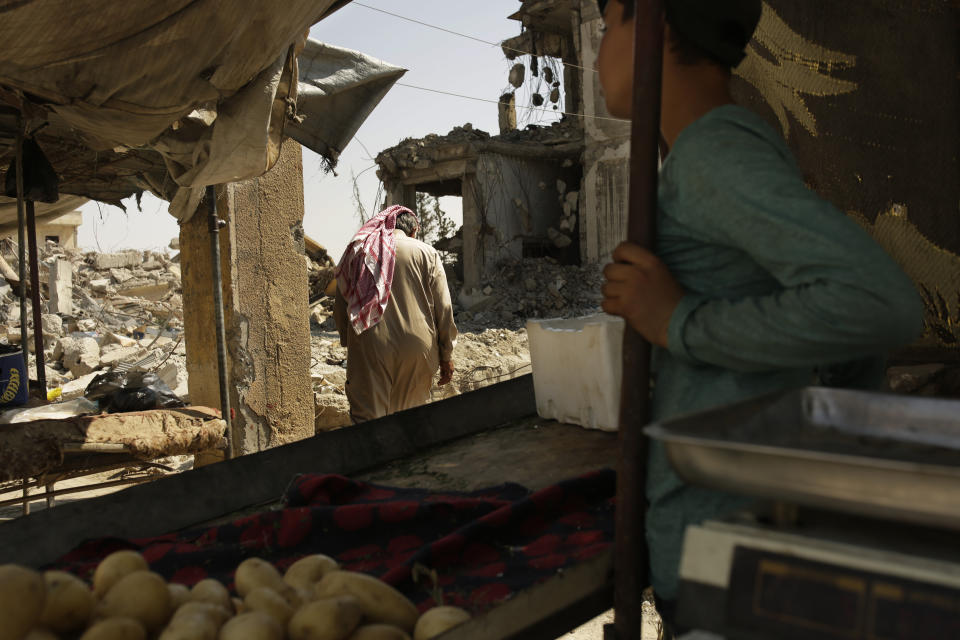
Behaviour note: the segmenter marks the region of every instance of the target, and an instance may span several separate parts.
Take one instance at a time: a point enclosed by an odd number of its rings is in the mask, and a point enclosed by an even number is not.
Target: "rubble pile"
[[[598,312],[601,299],[602,274],[600,265],[577,266],[561,264],[551,258],[528,259],[502,263],[494,276],[477,289],[467,291],[454,284],[452,292],[455,306],[457,325],[464,331],[473,331],[491,327],[520,329],[528,318],[574,317]]]
[[[114,253],[84,253],[78,250],[65,249],[49,240],[40,250],[40,273],[46,380],[53,397],[68,400],[80,397],[96,374],[111,370],[151,370],[184,400],[187,394],[185,349],[182,338],[183,310],[180,267],[176,258],[163,252],[126,250]],[[21,342],[21,324],[19,299],[8,274],[0,287],[0,343],[15,345]],[[13,274],[17,273],[17,250],[14,242],[2,241],[0,255]],[[34,352],[32,308],[28,313],[29,351]],[[35,359],[29,359],[29,377],[36,379]]]
[[[418,168],[426,168],[430,166],[441,157],[441,148],[486,141],[491,139],[491,135],[484,131],[474,128],[470,122],[452,129],[447,135],[430,134],[420,139],[406,138],[392,148],[382,151],[376,158],[377,163],[391,172],[397,171],[399,167]]]
[[[561,120],[544,125],[528,124],[524,129],[516,129],[504,132],[494,138],[503,142],[525,144],[555,145],[581,141],[583,137],[583,131],[575,119],[564,116]]]
[[[562,264],[550,258],[538,258],[504,263],[481,288],[466,293],[452,275],[448,279],[460,334],[454,356],[456,370],[452,384],[433,389],[431,398],[435,401],[532,372],[525,322],[528,318],[571,317],[598,312],[601,295],[602,274],[599,265],[582,267]],[[315,395],[315,431],[319,432],[350,425],[349,406],[345,394],[347,350],[340,345],[333,318],[333,298],[323,297],[312,306],[311,369]]]
[[[377,155],[376,162],[391,173],[395,173],[400,167],[422,169],[430,167],[433,163],[450,157],[447,148],[468,145],[475,145],[483,147],[484,143],[496,143],[538,145],[551,147],[571,143],[583,143],[583,131],[576,121],[565,117],[548,125],[529,124],[523,129],[513,129],[494,136],[482,130],[475,129],[471,123],[455,127],[447,135],[430,134],[418,139],[408,138]]]

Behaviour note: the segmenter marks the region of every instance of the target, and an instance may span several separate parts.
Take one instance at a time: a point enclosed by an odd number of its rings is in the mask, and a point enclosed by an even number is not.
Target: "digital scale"
[[[853,640],[919,640],[960,639],[960,535],[951,532],[817,513],[803,515],[799,525],[786,527],[729,521],[712,521],[687,529],[681,565],[677,617],[680,627],[708,630],[730,639],[824,640],[841,638]]]
[[[809,387],[651,425],[646,432],[664,443],[673,467],[686,482],[774,501],[776,518],[738,516],[687,527],[683,548],[676,618],[679,627],[708,631],[733,640],[960,640],[960,401],[816,388]]]

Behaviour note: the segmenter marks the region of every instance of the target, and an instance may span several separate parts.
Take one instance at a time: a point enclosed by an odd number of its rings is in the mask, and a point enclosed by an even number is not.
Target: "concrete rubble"
[[[95,253],[63,248],[50,241],[40,248],[41,296],[45,312],[42,316],[47,384],[49,391],[59,388],[62,400],[78,398],[96,374],[115,369],[166,369],[165,380],[178,396],[187,401],[187,378],[184,345],[182,339],[183,317],[180,269],[175,256],[165,252],[127,250],[111,253]],[[19,299],[15,293],[17,283],[0,280],[0,343],[18,344],[21,338]],[[0,256],[17,271],[17,251],[15,242],[0,241]],[[33,351],[33,316],[28,312],[29,352]],[[36,380],[35,360],[29,357],[29,376]]]

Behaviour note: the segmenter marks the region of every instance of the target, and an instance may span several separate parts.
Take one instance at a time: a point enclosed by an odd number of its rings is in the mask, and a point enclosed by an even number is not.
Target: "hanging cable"
[[[348,6],[359,6],[416,24],[488,45],[502,48],[504,50],[524,55],[536,56],[536,54],[507,46],[500,43],[488,41],[483,39],[458,32],[442,27],[414,19],[375,7],[354,1]],[[562,65],[583,71],[587,71],[597,73],[596,69],[591,69],[570,63],[561,61]]]
[[[629,120],[603,116],[599,116],[568,112],[538,107],[517,105],[516,109],[524,109],[571,116],[599,120],[604,120],[620,122],[629,122]],[[499,104],[499,101],[471,96],[440,90],[423,87],[400,82],[396,82],[396,86],[400,86],[454,97],[495,104]]]

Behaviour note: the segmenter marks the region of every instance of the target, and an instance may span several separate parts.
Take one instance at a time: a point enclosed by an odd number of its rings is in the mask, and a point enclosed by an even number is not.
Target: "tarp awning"
[[[256,177],[274,166],[284,134],[293,136],[332,162],[403,70],[355,53],[306,40],[309,26],[346,3],[342,0],[289,0],[281,4],[247,0],[176,0],[164,3],[141,0],[104,4],[95,0],[77,0],[66,4],[52,0],[28,0],[0,7],[0,102],[24,114],[28,133],[32,131],[62,179],[61,192],[117,203],[123,198],[146,189],[171,202],[171,212],[184,219],[194,212],[203,186]],[[0,176],[13,157],[14,130],[9,108],[0,120]],[[303,101],[298,100],[298,87],[307,88]]]

